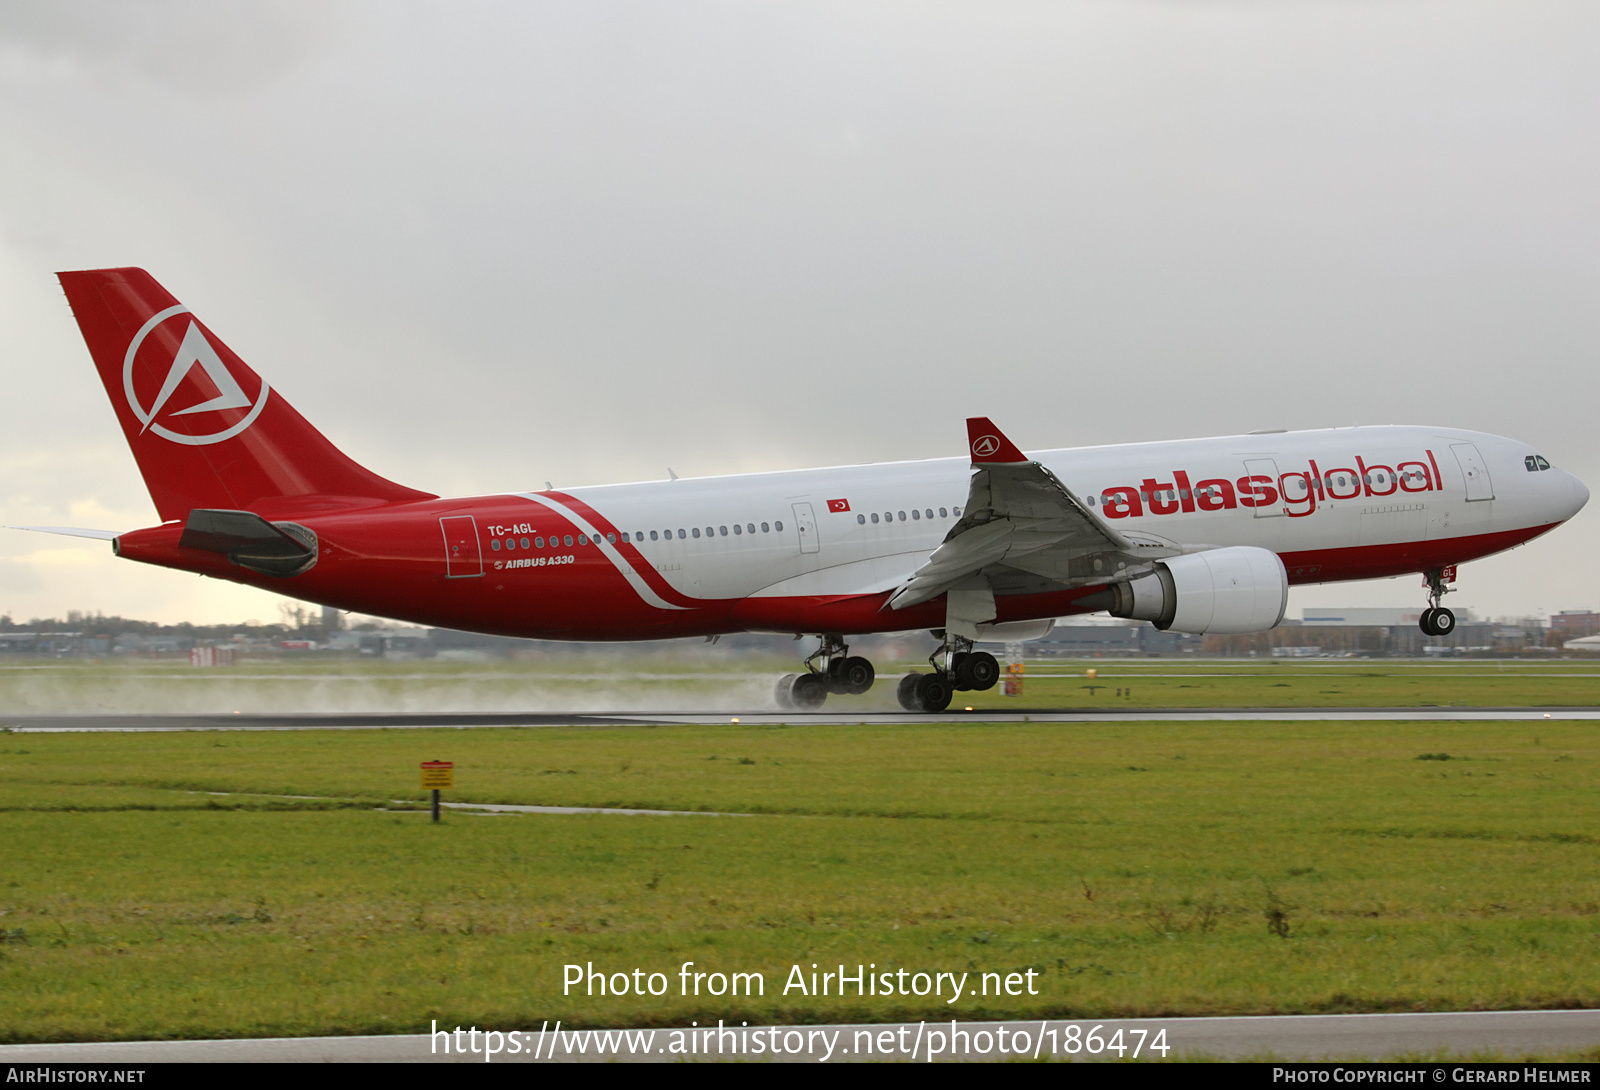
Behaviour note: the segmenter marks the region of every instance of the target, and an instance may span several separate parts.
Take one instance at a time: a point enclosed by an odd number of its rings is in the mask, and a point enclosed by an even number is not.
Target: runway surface
[[[1115,1060],[1114,1050],[1090,1055],[1081,1044],[1097,1026],[1099,1041],[1113,1040],[1120,1029],[1125,1053],[1138,1041],[1146,1058],[1214,1057],[1219,1059],[1350,1060],[1402,1057],[1438,1060],[1496,1053],[1509,1058],[1580,1050],[1600,1046],[1600,1011],[1571,1010],[1076,1021],[960,1023],[954,1035],[951,1022],[736,1028],[722,1038],[724,1053],[717,1055],[716,1028],[698,1030],[709,1035],[709,1048],[686,1056],[671,1053],[674,1029],[659,1029],[641,1039],[602,1052],[599,1030],[577,1047],[581,1038],[537,1031],[515,1033],[516,1054],[502,1035],[502,1051],[489,1062],[656,1062],[773,1059],[771,1049],[754,1053],[749,1034],[775,1041],[784,1061],[875,1062],[946,1060],[1009,1060],[1050,1056],[1063,1060]],[[380,1062],[387,1063],[484,1062],[481,1031],[475,1040],[462,1036],[479,1050],[456,1053],[454,1034],[0,1046],[0,1064],[61,1063]],[[999,1052],[999,1028],[1006,1028],[1006,1052]],[[1170,1049],[1163,1057],[1148,1047],[1163,1043]]]
[[[447,713],[165,714],[53,714],[0,716],[0,729],[29,733],[101,731],[149,732],[243,730],[336,730],[708,724],[887,724],[955,721],[964,718],[989,723],[1068,723],[1163,721],[1349,721],[1600,720],[1600,706],[1537,707],[1486,707],[1440,706],[1364,708],[1339,707],[1082,710],[1027,708],[952,710],[938,715],[852,708],[845,706],[810,712],[765,710],[749,712],[708,711],[634,712]]]

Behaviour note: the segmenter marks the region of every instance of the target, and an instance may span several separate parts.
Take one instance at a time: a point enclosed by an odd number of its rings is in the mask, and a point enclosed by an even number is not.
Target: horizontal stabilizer
[[[45,526],[8,526],[7,528],[98,540],[114,540],[119,536],[118,532],[86,528]]]
[[[179,544],[183,547],[227,554],[244,552],[253,557],[304,557],[315,550],[258,515],[246,511],[197,509],[190,512]]]
[[[234,563],[253,571],[280,577],[299,575],[314,565],[317,558],[317,538],[313,531],[303,526],[288,522],[273,523],[251,512],[234,510],[196,509],[189,513],[179,544],[183,547],[221,553]]]

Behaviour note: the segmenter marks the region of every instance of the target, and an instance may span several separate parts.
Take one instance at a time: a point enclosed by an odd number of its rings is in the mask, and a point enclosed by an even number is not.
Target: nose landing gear
[[[817,650],[805,659],[806,673],[785,675],[778,680],[774,696],[781,709],[813,710],[822,706],[829,694],[858,695],[869,691],[875,680],[875,669],[869,660],[860,656],[850,656],[841,635],[823,634]]]
[[[1000,667],[994,656],[986,652],[972,650],[972,640],[936,631],[942,639],[941,646],[928,658],[933,674],[909,674],[902,679],[897,689],[897,698],[902,708],[911,712],[940,712],[947,709],[956,691],[983,691],[992,688],[1000,678]]]
[[[1453,581],[1455,570],[1453,566],[1448,568],[1434,569],[1424,573],[1428,590],[1429,608],[1425,609],[1419,621],[1419,627],[1426,636],[1446,636],[1453,632],[1456,626],[1456,620],[1452,611],[1439,605],[1441,598],[1452,589],[1446,585],[1447,581]]]

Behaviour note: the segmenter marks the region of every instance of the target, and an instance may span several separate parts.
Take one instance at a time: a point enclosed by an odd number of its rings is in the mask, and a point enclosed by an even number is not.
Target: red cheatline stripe
[[[546,490],[539,495],[555,500],[567,506],[575,513],[603,532],[618,534],[615,547],[637,575],[653,590],[665,600],[676,605],[694,608],[706,605],[708,600],[687,597],[676,590],[667,582],[630,542],[623,542],[619,528],[583,502],[567,494]]]

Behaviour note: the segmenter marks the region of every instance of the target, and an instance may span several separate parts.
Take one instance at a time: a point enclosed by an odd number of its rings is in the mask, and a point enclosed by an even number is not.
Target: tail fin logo
[[[161,350],[159,345],[178,340],[178,347],[165,371],[165,377],[146,410],[136,388],[135,364],[148,337],[165,322],[189,314],[188,308],[178,304],[152,316],[135,335],[126,352],[123,376],[125,395],[130,409],[142,424],[141,433],[152,432],[174,443],[196,446],[218,443],[242,433],[255,421],[268,401],[269,385],[263,380],[253,401],[198,324],[191,317],[180,340],[171,335],[156,339],[146,357]],[[244,415],[216,431],[197,433],[184,432],[155,422],[164,411],[168,419],[220,412],[247,410]],[[169,408],[169,402],[198,365],[216,395],[181,408]],[[149,360],[142,373],[147,375],[161,373],[161,360]]]

